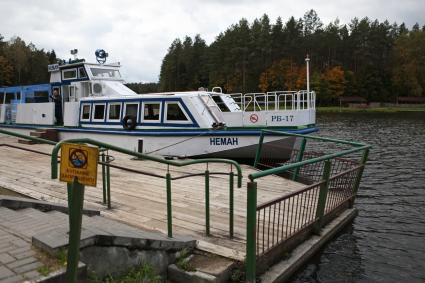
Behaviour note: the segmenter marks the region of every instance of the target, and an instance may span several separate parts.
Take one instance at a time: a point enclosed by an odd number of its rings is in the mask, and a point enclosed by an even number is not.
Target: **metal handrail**
[[[0,133],[2,134],[14,136],[25,139],[34,141],[40,143],[48,144],[52,145],[56,145],[56,142],[49,140],[36,137],[29,136],[22,134],[17,133],[1,129],[0,128]]]
[[[7,144],[0,144],[0,147],[7,147],[15,149],[17,149],[30,152],[39,154],[44,155],[50,156],[51,155],[50,153],[46,153],[44,152],[31,149],[26,148],[13,145]]]
[[[315,109],[315,92],[313,91],[308,92],[305,90],[298,91],[272,91],[264,93],[247,93],[243,94],[241,93],[229,94],[233,99],[237,98],[239,100],[240,107],[243,111],[247,111],[251,104],[253,104],[253,111],[267,111],[271,109],[274,110],[280,110],[280,104],[283,100],[284,104],[284,110],[302,110]],[[269,105],[274,103],[274,107],[269,107]],[[261,97],[260,101],[256,99]]]
[[[51,163],[51,178],[55,180],[58,176],[57,162],[58,160],[58,153],[63,143],[81,143],[94,145],[136,157],[157,162],[170,166],[182,167],[197,164],[207,164],[207,169],[205,172],[205,186],[206,232],[207,237],[210,233],[209,190],[209,179],[210,173],[208,169],[208,163],[218,163],[229,164],[236,167],[238,178],[238,188],[242,187],[242,171],[240,165],[236,162],[232,160],[213,158],[202,159],[179,162],[162,159],[158,157],[144,154],[125,149],[120,147],[109,144],[86,138],[81,139],[73,139],[63,140],[56,144],[52,150]],[[171,195],[171,182],[172,178],[167,168],[166,178],[167,196],[167,224],[168,236],[172,238],[172,218]],[[230,172],[230,195],[229,230],[230,237],[233,237],[233,177],[233,172]],[[108,187],[111,181],[107,180]],[[107,190],[109,195],[111,190]],[[107,177],[111,174],[106,173]]]
[[[267,207],[272,207],[276,208],[276,204],[281,202],[302,194],[317,187],[319,194],[317,198],[316,209],[314,217],[306,222],[313,230],[313,232],[318,233],[323,225],[323,218],[327,212],[326,210],[328,189],[330,183],[334,178],[344,177],[347,173],[354,174],[354,180],[351,184],[352,194],[348,200],[344,198],[343,202],[350,201],[351,205],[354,201],[360,182],[367,159],[369,150],[371,146],[363,143],[336,139],[282,132],[270,130],[262,130],[260,136],[256,154],[254,166],[258,164],[260,157],[265,134],[289,136],[298,137],[302,138],[301,146],[296,158],[295,162],[266,170],[253,173],[248,176],[250,181],[247,184],[247,216],[246,233],[247,237],[246,244],[246,274],[247,282],[255,282],[256,274],[256,263],[258,255],[256,251],[257,245],[257,212],[264,209],[264,214]],[[324,162],[323,172],[320,180],[309,186],[301,190],[270,201],[257,207],[257,184],[256,179],[271,175],[280,174],[294,168],[293,180],[296,180],[299,169],[303,166],[319,162]],[[353,148],[346,150],[309,159],[302,161],[306,143],[308,139],[330,142],[353,146]],[[331,177],[331,160],[359,151],[363,151],[361,159],[355,167],[335,175]],[[299,228],[305,229],[302,224]],[[272,242],[275,240],[272,235]],[[297,92],[297,96],[302,95]],[[296,106],[299,110],[300,105]],[[274,230],[274,221],[272,230]],[[263,252],[265,251],[263,245]]]
[[[264,139],[265,134],[279,135],[288,136],[298,137],[303,138],[303,151],[305,147],[305,143],[307,139],[338,143],[341,144],[350,145],[356,147],[357,149],[353,151],[353,152],[362,150],[366,148],[358,148],[360,147],[365,147],[370,148],[370,146],[362,143],[331,138],[306,135],[292,133],[273,130],[261,130],[258,146],[256,152],[254,163],[254,167],[257,167],[260,157]],[[278,167],[270,169],[268,170],[274,170],[275,173],[269,173],[274,174],[281,173],[289,169],[296,168],[307,164],[300,164],[299,166],[295,166],[299,163],[293,163],[290,165],[294,167],[287,168],[281,171],[278,169],[289,165],[285,165]],[[318,158],[325,158],[320,160],[315,161],[316,158],[310,159],[311,163],[319,162],[328,159],[348,154],[352,152],[340,152],[339,155],[335,156],[332,155],[319,157]],[[259,172],[261,176],[259,176],[256,174],[251,174],[254,179],[264,176],[262,175],[268,173],[261,173],[264,172],[270,172],[266,170],[265,171]],[[298,162],[302,162],[299,159]],[[302,152],[300,157],[302,157]]]
[[[94,145],[136,157],[157,162],[164,164],[178,167],[182,167],[190,165],[198,164],[205,163],[203,164],[212,163],[222,163],[231,165],[235,166],[237,172],[238,178],[238,187],[240,188],[242,185],[242,170],[239,164],[235,161],[226,159],[214,158],[209,158],[184,161],[181,162],[163,159],[159,157],[144,154],[125,149],[120,147],[109,144],[86,138],[79,139],[71,139],[63,140],[58,143],[56,143],[52,151],[51,163],[52,167],[51,178],[53,179],[57,179],[58,172],[57,167],[57,163],[58,153],[62,143],[82,143]]]
[[[256,179],[271,175],[274,175],[282,173],[291,169],[294,169],[306,165],[328,160],[338,157],[371,148],[369,145],[363,145],[365,146],[353,148],[348,150],[342,151],[336,153],[325,155],[315,158],[285,165],[278,167],[265,170],[250,174],[248,178],[252,181]]]

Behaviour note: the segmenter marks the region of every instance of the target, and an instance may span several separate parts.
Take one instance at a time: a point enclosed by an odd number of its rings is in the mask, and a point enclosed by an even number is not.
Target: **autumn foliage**
[[[306,82],[306,68],[303,66],[298,66],[296,63],[289,59],[283,59],[273,63],[271,67],[267,68],[260,76],[259,81],[259,88],[262,92],[266,92],[272,90],[297,90],[305,88]]]
[[[163,60],[159,82],[160,90],[167,91],[192,90],[202,87],[220,86],[227,92],[250,92],[280,90],[297,90],[306,88],[305,56],[310,55],[310,75],[311,89],[316,91],[319,104],[337,104],[339,96],[360,96],[369,101],[383,101],[394,102],[398,96],[425,96],[425,26],[420,29],[418,23],[410,30],[403,24],[391,24],[387,21],[381,22],[377,20],[372,21],[367,17],[362,19],[354,18],[349,24],[341,24],[337,19],[325,26],[314,10],[310,10],[301,19],[289,18],[285,24],[279,17],[273,25],[266,14],[250,23],[246,19],[242,19],[218,35],[214,41],[208,45],[197,35],[194,40],[187,36],[183,41],[176,39],[172,44]]]

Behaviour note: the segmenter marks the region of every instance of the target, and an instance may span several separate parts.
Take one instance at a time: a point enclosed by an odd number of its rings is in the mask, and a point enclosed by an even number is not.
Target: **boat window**
[[[85,70],[84,67],[80,67],[78,70],[79,76],[79,78],[87,78],[87,75]]]
[[[108,119],[111,120],[119,120],[121,115],[121,105],[120,103],[116,103],[114,104],[109,104],[109,110]]]
[[[178,103],[167,103],[167,112],[166,116],[167,120],[172,121],[188,121],[188,119]]]
[[[144,113],[143,120],[148,121],[146,120],[153,121],[159,121],[160,119],[160,103],[144,103]]]
[[[90,120],[91,106],[90,104],[84,104],[82,107],[81,120]]]
[[[230,112],[230,110],[224,102],[221,96],[219,95],[212,95],[212,97],[214,101],[223,113],[224,112]]]
[[[105,104],[94,104],[94,109],[93,120],[104,120],[105,112]]]
[[[64,70],[62,71],[63,79],[65,80],[76,79],[77,77],[77,73],[76,69],[70,69],[68,70]]]
[[[35,91],[34,94],[34,102],[40,103],[49,102],[49,95],[48,91]]]
[[[0,93],[0,104],[3,104],[4,96],[4,94],[2,93]]]
[[[129,116],[137,117],[138,115],[138,104],[134,103],[127,103],[125,106],[125,116]]]
[[[6,93],[5,104],[10,104],[11,102],[11,101],[15,99],[15,94],[13,93]]]
[[[93,76],[99,78],[121,78],[121,76],[119,70],[115,69],[111,69],[95,68],[90,68],[90,70]]]

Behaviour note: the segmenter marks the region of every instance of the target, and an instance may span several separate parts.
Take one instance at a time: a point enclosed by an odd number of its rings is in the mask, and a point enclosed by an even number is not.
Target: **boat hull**
[[[66,140],[80,138],[88,138],[128,149],[133,151],[157,155],[182,158],[189,157],[216,157],[242,160],[243,159],[254,159],[261,131],[257,130],[232,130],[178,131],[173,130],[167,131],[116,131],[93,129],[57,127],[59,140]],[[269,135],[265,141],[265,145],[263,148],[263,154],[269,156],[275,156],[283,159],[288,158],[294,146],[295,138],[273,135]],[[0,126],[3,129],[23,134],[28,135],[38,127],[26,127]],[[300,130],[289,130],[292,132],[298,133],[315,132],[316,128]]]

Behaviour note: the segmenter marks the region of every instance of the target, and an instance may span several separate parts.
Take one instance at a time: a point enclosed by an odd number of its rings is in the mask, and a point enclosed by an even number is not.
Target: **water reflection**
[[[425,282],[425,117],[424,113],[391,113],[375,114],[369,113],[337,114],[319,114],[318,122],[322,135],[366,142],[373,146],[356,203],[359,213],[351,228],[345,231],[325,247],[320,256],[313,260],[294,278],[292,282]]]
[[[353,229],[352,224],[338,235],[338,241],[333,241],[322,251],[321,255],[315,257],[297,277],[293,282],[299,283],[304,282],[358,282],[364,272],[361,262],[361,257],[356,238],[352,233]]]

